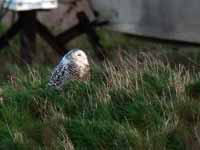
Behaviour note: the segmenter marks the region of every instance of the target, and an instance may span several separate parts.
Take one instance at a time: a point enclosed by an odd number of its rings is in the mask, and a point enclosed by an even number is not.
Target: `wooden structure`
[[[58,4],[57,0],[5,0],[3,4],[4,7],[14,11],[27,11],[37,9],[37,10],[40,9],[52,9],[57,8]]]
[[[9,41],[20,31],[21,49],[21,57],[24,63],[32,64],[32,56],[36,49],[36,34],[38,33],[53,49],[61,55],[67,52],[64,45],[69,41],[82,33],[86,33],[90,42],[94,48],[95,47],[96,52],[99,59],[104,59],[105,54],[99,41],[99,38],[95,30],[95,26],[100,26],[105,24],[108,22],[99,22],[96,20],[90,21],[87,15],[83,12],[78,12],[76,15],[79,23],[63,32],[57,35],[53,35],[47,27],[37,19],[37,12],[45,9],[46,10],[52,9],[57,7],[57,0],[33,0],[32,3],[35,1],[35,5],[33,4],[27,5],[27,2],[31,2],[29,0],[15,0],[13,5],[8,2],[3,5],[9,9],[16,11],[18,15],[18,19],[7,32],[3,34],[0,38],[0,49],[4,48],[4,47],[9,45]],[[47,3],[49,7],[44,7],[45,4],[42,4],[42,2]],[[24,2],[26,2],[24,7],[23,4],[18,2]],[[49,3],[49,1],[54,2],[51,6]]]

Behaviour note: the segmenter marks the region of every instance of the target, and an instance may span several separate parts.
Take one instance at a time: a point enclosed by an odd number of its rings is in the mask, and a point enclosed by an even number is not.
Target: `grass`
[[[66,84],[63,91],[56,91],[46,87],[48,76],[52,67],[49,66],[50,63],[56,63],[58,56],[48,47],[42,41],[38,41],[38,51],[34,58],[34,62],[35,66],[23,66],[14,65],[20,63],[19,48],[19,41],[18,37],[11,43],[11,47],[0,51],[0,61],[2,65],[0,72],[0,149],[6,150],[14,149],[25,150],[29,149],[44,150],[42,149],[65,150],[128,150],[200,150],[200,126],[199,122],[200,110],[200,77],[198,72],[199,62],[199,47],[195,46],[187,46],[180,44],[171,44],[159,43],[152,40],[148,40],[115,33],[104,30],[99,30],[101,41],[107,51],[112,62],[106,62],[101,66],[94,63],[92,66],[92,76],[90,81],[86,82],[71,81]],[[87,51],[92,58],[95,56],[91,46],[84,35],[76,39],[66,45],[69,49],[75,47],[79,47]],[[1,32],[5,30],[0,27]]]
[[[182,66],[174,67],[167,63],[163,63],[160,59],[146,53],[142,53],[131,58],[124,57],[118,66],[116,66],[110,62],[105,62],[102,67],[92,64],[92,75],[91,80],[86,82],[72,81],[68,82],[62,91],[51,90],[46,85],[51,67],[27,67],[23,70],[16,66],[12,66],[9,79],[1,82],[0,87],[0,149],[17,149],[22,150],[30,149],[77,150],[130,150],[134,149],[141,150],[195,150],[199,149],[199,140],[200,92],[200,78],[199,74],[191,71]]]

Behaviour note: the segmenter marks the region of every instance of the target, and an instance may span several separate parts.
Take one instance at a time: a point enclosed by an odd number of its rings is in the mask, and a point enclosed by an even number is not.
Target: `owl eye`
[[[78,52],[77,56],[81,56],[80,52],[79,54]]]

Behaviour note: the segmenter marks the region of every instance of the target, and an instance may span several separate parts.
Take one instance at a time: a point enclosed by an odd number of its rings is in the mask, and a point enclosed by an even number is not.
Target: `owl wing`
[[[64,82],[68,77],[69,79],[69,76],[68,65],[65,65],[61,63],[59,64],[55,67],[55,68],[52,73],[49,81],[48,86],[58,88],[58,89],[62,87],[64,83]]]
[[[88,76],[87,72],[89,72],[89,66],[84,69],[85,70],[83,71],[87,73],[83,75],[85,76],[81,76],[80,73],[81,67],[76,64],[77,63],[71,62],[67,64],[63,64],[61,63],[55,67],[54,71],[53,71],[49,81],[48,86],[57,88],[58,89],[62,88],[62,87],[67,80],[85,80],[85,77],[89,77]]]

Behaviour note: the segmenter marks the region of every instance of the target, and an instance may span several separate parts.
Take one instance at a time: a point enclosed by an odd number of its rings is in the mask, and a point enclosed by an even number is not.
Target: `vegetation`
[[[0,149],[5,150],[52,150],[142,150],[200,150],[200,126],[199,122],[200,112],[200,76],[198,72],[200,56],[199,47],[193,46],[187,46],[180,44],[167,44],[149,40],[132,37],[103,30],[99,30],[101,41],[108,52],[110,61],[105,62],[101,65],[96,63],[94,52],[84,35],[65,45],[69,48],[78,47],[83,49],[87,49],[90,57],[94,58],[92,61],[92,67],[91,80],[86,82],[72,81],[68,82],[62,91],[50,90],[46,85],[52,67],[48,64],[57,63],[58,57],[52,50],[39,39],[37,47],[38,51],[34,57],[34,66],[27,66],[15,65],[20,63],[19,48],[19,40],[17,36],[11,43],[11,47],[4,49],[0,51],[0,61],[1,65],[0,74]],[[0,31],[5,30],[1,26]]]
[[[129,150],[133,149],[142,150],[184,150],[199,149],[200,140],[199,126],[200,106],[200,75],[180,65],[176,67],[172,67],[169,63],[164,63],[160,59],[144,53],[130,58],[127,54],[116,66],[110,62],[106,62],[101,66],[93,64],[91,80],[86,82],[72,81],[67,83],[62,91],[58,91],[48,88],[46,85],[51,67],[28,67],[21,69],[16,66],[10,66],[10,75],[7,80],[2,81],[0,87],[0,149],[17,149],[21,150],[34,149],[38,149],[94,150]]]

